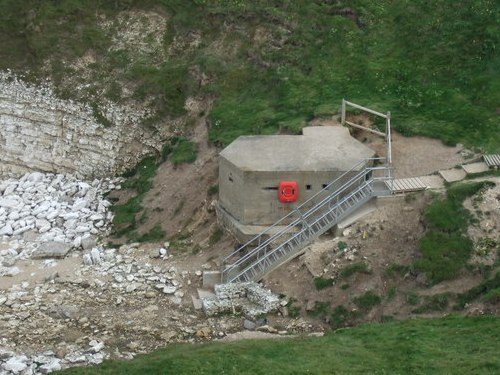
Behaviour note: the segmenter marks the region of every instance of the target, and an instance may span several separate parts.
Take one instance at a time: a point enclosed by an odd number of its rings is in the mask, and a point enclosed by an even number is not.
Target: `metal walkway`
[[[489,155],[483,155],[483,158],[485,162],[489,168],[494,167],[500,167],[500,154],[493,154]]]
[[[300,254],[305,247],[351,213],[374,197],[392,194],[386,184],[392,177],[392,169],[385,164],[385,159],[381,158],[363,160],[329,184],[325,188],[261,233],[226,257],[222,263],[222,282],[226,283],[235,282],[258,281],[266,274]],[[274,231],[277,226],[284,226],[283,230]],[[383,166],[371,166],[378,163]]]
[[[424,190],[428,187],[417,177],[412,177],[410,178],[394,179],[390,181],[386,181],[386,186],[390,189],[392,193],[396,194],[401,193],[412,192]]]

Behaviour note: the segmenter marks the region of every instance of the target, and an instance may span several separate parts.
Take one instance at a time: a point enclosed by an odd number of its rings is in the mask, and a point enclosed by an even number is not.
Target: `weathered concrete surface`
[[[328,184],[353,167],[362,160],[373,156],[375,152],[350,136],[347,128],[330,126],[317,126],[303,129],[304,135],[248,136],[240,137],[221,152],[219,163],[219,198],[220,206],[239,222],[244,225],[270,225],[296,208],[320,191]],[[283,203],[278,200],[278,189],[279,181],[295,180],[298,185],[298,199],[294,202]],[[334,186],[338,187],[351,178],[357,172],[351,172]],[[357,171],[365,166],[360,164]]]
[[[445,181],[450,183],[451,182],[459,181],[465,178],[466,174],[466,172],[462,169],[452,168],[454,169],[443,170],[439,170],[439,174]]]

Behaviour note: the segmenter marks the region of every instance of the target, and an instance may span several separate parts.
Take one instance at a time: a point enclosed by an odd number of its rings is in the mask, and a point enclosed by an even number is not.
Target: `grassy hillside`
[[[184,115],[184,100],[190,96],[216,97],[211,114],[210,140],[226,144],[240,134],[273,133],[281,129],[297,131],[314,116],[337,113],[341,97],[385,111],[392,110],[395,128],[406,134],[418,133],[437,137],[450,144],[458,142],[492,151],[500,150],[498,115],[500,99],[500,60],[499,47],[500,3],[494,0],[448,1],[296,0],[292,1],[274,0],[137,0],[109,1],[95,0],[35,1],[3,0],[0,4],[0,69],[30,70],[31,77],[51,76],[58,86],[61,96],[76,97],[99,107],[103,98],[127,104],[132,102],[147,103],[155,113],[144,125],[158,125],[164,119]],[[128,30],[120,29],[116,17],[125,12],[146,10],[142,24],[151,21],[151,13],[164,17],[165,31],[160,30],[160,49],[145,51],[129,46],[113,47],[113,40]],[[141,35],[145,44],[154,44],[156,36],[154,32]],[[78,63],[84,56],[91,60],[84,75]],[[79,91],[74,90],[76,79],[85,83]]]
[[[140,356],[131,361],[109,361],[92,368],[75,368],[60,372],[63,374],[269,374],[474,374],[498,374],[500,370],[500,359],[497,354],[500,349],[500,317],[454,317],[438,319],[420,319],[382,324],[369,324],[330,333],[320,338],[301,338],[274,340],[250,340],[228,343],[216,343],[192,345],[186,344],[173,346]]]

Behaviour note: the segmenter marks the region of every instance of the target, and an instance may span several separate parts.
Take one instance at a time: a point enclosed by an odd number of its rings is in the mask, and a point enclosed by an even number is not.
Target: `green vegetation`
[[[369,312],[370,310],[381,302],[381,298],[375,292],[371,291],[368,291],[363,294],[359,296],[354,298],[353,301],[358,308],[363,312]]]
[[[449,300],[452,293],[446,292],[430,296],[424,296],[424,303],[413,311],[413,312],[418,314],[423,313],[438,311],[445,311],[449,304]]]
[[[196,160],[197,156],[196,145],[192,142],[183,137],[179,137],[172,143],[173,147],[170,157],[171,162],[175,165],[186,163],[192,163]]]
[[[369,270],[368,263],[363,261],[359,261],[348,265],[343,268],[339,271],[339,276],[342,278],[346,278],[354,274],[359,272],[364,273],[369,273]]]
[[[212,245],[213,245],[220,241],[224,233],[222,229],[223,228],[217,227],[211,235],[210,234],[209,240],[209,244]]]
[[[493,186],[491,182],[462,183],[454,184],[449,187],[445,198],[437,198],[425,209],[425,221],[429,229],[419,243],[421,257],[414,262],[413,266],[424,271],[430,284],[434,284],[456,277],[460,271],[466,264],[469,259],[473,249],[473,243],[466,235],[467,226],[472,222],[472,216],[468,210],[463,207],[463,201],[468,197],[478,193],[483,189]]]
[[[135,242],[152,242],[159,241],[165,238],[166,233],[161,227],[160,223],[156,223],[151,229],[143,234],[139,234],[135,231],[127,233],[127,237],[130,241]]]
[[[500,100],[499,53],[497,47],[500,41],[498,8],[495,0],[415,2],[380,0],[329,1],[169,0],[125,1],[71,0],[63,1],[4,0],[0,4],[0,69],[10,68],[17,72],[29,71],[29,78],[51,76],[60,95],[98,103],[102,94],[114,101],[134,100],[148,104],[153,114],[147,123],[156,125],[164,119],[184,115],[185,99],[190,96],[211,96],[217,98],[209,115],[211,126],[209,136],[212,142],[226,144],[241,134],[270,134],[284,128],[296,133],[311,117],[337,113],[341,98],[347,98],[382,111],[392,110],[395,128],[407,135],[418,133],[437,137],[450,144],[458,142],[491,150],[499,150],[496,107]],[[160,45],[151,51],[138,49],[126,44],[117,48],[110,48],[114,35],[124,33],[116,19],[120,12],[138,9],[164,14],[168,19],[166,30],[159,35]],[[94,61],[88,65],[93,82],[76,91],[74,81],[87,84],[77,70],[82,56],[92,56]],[[145,32],[142,42],[152,43],[152,37]]]
[[[397,288],[395,287],[390,287],[387,293],[387,300],[392,300],[396,297],[397,293]]]
[[[139,355],[130,361],[107,361],[94,367],[65,369],[61,374],[201,374],[357,374],[468,374],[495,374],[500,372],[498,329],[500,318],[488,316],[476,317],[464,317],[452,316],[439,319],[414,319],[400,322],[394,321],[382,324],[367,324],[348,329],[342,329],[319,338],[286,338],[279,340],[243,340],[229,343],[187,344],[178,344],[146,354]]]
[[[211,185],[208,189],[207,193],[209,194],[207,195],[214,195],[218,193],[219,191],[219,187],[216,183],[215,185]]]
[[[347,325],[349,319],[351,318],[352,314],[349,310],[342,305],[337,305],[333,311],[330,316],[330,323],[331,327],[335,329],[343,327]]]
[[[330,278],[316,277],[315,277],[313,281],[315,286],[317,290],[319,290],[332,286],[334,280]]]
[[[330,302],[328,301],[315,301],[315,304],[312,310],[307,312],[309,313],[308,314],[315,317],[320,316],[324,316],[328,315],[330,308]]]
[[[417,305],[420,303],[421,297],[414,291],[408,291],[406,295],[406,302],[411,305]]]
[[[115,203],[111,208],[114,213],[113,223],[115,227],[117,237],[125,236],[129,241],[144,242],[157,241],[165,238],[166,234],[161,228],[160,222],[158,223],[146,233],[140,234],[136,231],[138,223],[143,224],[147,219],[147,214],[143,209],[141,204],[145,195],[151,188],[152,184],[152,180],[155,175],[159,164],[169,159],[176,165],[183,163],[191,163],[195,161],[197,156],[195,144],[183,137],[173,137],[166,142],[162,148],[158,157],[151,155],[145,157],[132,168],[123,173],[123,177],[128,179],[121,185],[125,189],[130,189],[136,193],[124,203],[120,204]],[[174,216],[182,209],[183,201],[181,201],[174,212]],[[212,241],[218,240],[217,235],[221,236],[223,234],[215,232],[210,239]],[[136,219],[142,211],[138,220]],[[157,211],[162,209],[158,208]]]
[[[344,241],[339,241],[337,245],[337,246],[339,250],[339,251],[343,251],[346,250],[348,246],[346,242]]]
[[[138,235],[135,231],[137,224],[136,218],[138,214],[142,209],[141,203],[146,193],[151,187],[151,179],[155,176],[157,165],[156,158],[152,156],[148,156],[143,159],[133,168],[125,172],[123,176],[128,178],[121,186],[126,189],[130,189],[134,190],[136,194],[130,198],[123,204],[114,204],[111,208],[114,214],[113,223],[115,227],[117,237],[125,236],[130,239],[134,239],[138,241],[149,238],[148,236],[143,237]],[[152,237],[158,236],[159,232],[155,231],[152,235]]]
[[[464,308],[466,304],[471,302],[481,297],[486,300],[494,297],[500,287],[500,272],[497,272],[493,278],[487,279],[483,281],[478,285],[463,293],[457,295],[457,303],[455,309],[459,310]]]
[[[410,266],[406,265],[402,265],[393,263],[387,267],[385,271],[386,275],[390,277],[394,277],[396,275],[404,276],[405,275],[410,271]]]
[[[286,306],[288,311],[288,316],[292,318],[296,318],[300,316],[301,307],[295,302],[297,302],[296,299],[292,298],[290,298],[289,301]]]

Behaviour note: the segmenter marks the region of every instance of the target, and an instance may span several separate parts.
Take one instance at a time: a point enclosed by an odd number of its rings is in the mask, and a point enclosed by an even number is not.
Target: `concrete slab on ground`
[[[200,289],[199,288],[197,289],[198,297],[200,300],[206,298],[212,297],[216,295],[215,294],[213,291],[214,290]]]
[[[194,295],[191,295],[193,306],[194,309],[197,310],[201,310],[202,308],[202,303],[200,299],[195,297]]]
[[[428,175],[426,176],[421,176],[419,177],[422,182],[423,183],[430,189],[440,189],[444,188],[444,180],[441,176],[437,175]]]
[[[339,222],[336,226],[336,230],[340,232],[344,229],[351,225],[358,220],[364,217],[372,212],[377,208],[375,202],[371,201],[362,206],[358,209],[356,210],[345,219]]]
[[[462,165],[462,167],[467,174],[476,173],[480,173],[489,170],[489,169],[488,165],[484,162],[478,162],[474,163],[466,164]]]
[[[203,284],[202,284],[204,289],[213,289],[216,284],[220,284],[222,282],[221,277],[221,272],[219,271],[204,271],[203,274]]]
[[[438,172],[445,181],[450,183],[451,182],[459,181],[465,178],[466,177],[466,173],[463,169],[459,169],[453,168],[454,169],[442,170],[438,171]]]

